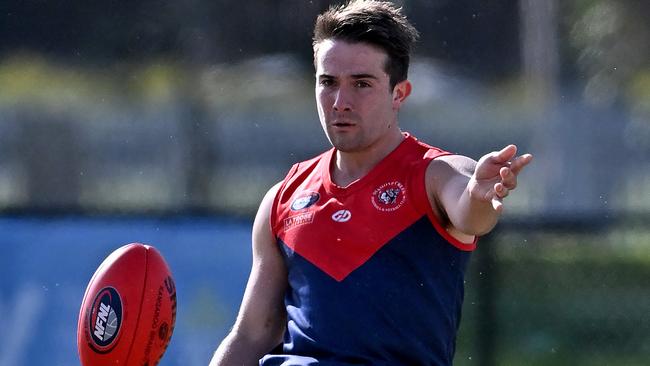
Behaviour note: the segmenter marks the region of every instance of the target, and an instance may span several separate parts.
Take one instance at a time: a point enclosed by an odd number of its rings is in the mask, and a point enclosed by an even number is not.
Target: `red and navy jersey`
[[[404,141],[365,176],[346,187],[337,186],[331,180],[329,168],[336,151],[332,149],[313,159],[293,166],[276,195],[271,216],[271,226],[286,261],[289,287],[285,297],[288,320],[283,346],[259,361],[263,365],[451,365],[464,291],[463,278],[469,255],[477,243],[464,244],[450,236],[437,220],[430,205],[425,186],[425,172],[432,159],[449,153],[420,142],[406,133]]]

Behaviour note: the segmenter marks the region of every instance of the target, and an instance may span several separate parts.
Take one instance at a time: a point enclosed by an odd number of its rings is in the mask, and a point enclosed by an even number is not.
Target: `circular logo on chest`
[[[307,193],[302,195],[295,199],[293,201],[291,205],[291,210],[296,211],[304,209],[310,207],[318,201],[320,197],[319,193],[315,192],[310,192],[312,193]]]
[[[373,191],[371,199],[373,206],[380,211],[387,212],[395,211],[403,205],[406,199],[406,191],[404,186],[400,182],[394,181],[383,184]]]

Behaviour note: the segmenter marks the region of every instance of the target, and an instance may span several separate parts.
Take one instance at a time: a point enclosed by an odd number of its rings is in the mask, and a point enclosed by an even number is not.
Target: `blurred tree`
[[[344,1],[313,0],[309,1],[281,0],[271,2],[255,0],[234,4],[228,1],[192,0],[188,2],[169,2],[157,0],[88,2],[73,0],[65,2],[6,0],[0,6],[0,33],[4,39],[0,46],[0,56],[20,50],[27,50],[72,63],[106,64],[118,61],[139,61],[167,57],[190,63],[234,62],[268,53],[293,53],[306,63],[311,63],[311,34],[316,15],[332,4],[339,4]],[[503,0],[486,2],[478,0],[448,1],[407,0],[402,2],[406,12],[421,32],[422,38],[416,49],[419,55],[439,58],[480,79],[493,79],[514,74],[519,64],[517,34],[518,25],[517,0]]]
[[[457,1],[447,0],[404,0],[406,12],[421,34],[421,40],[416,48],[418,54],[442,60],[457,68],[462,72],[480,80],[492,80],[516,75],[520,68],[519,43],[519,23],[518,0],[502,0],[492,1],[470,0]]]
[[[640,70],[650,68],[650,24],[647,20],[647,16],[650,12],[650,2],[633,0],[614,1],[610,0],[581,0],[565,4],[571,19],[567,23],[567,39],[570,49],[569,56],[576,71],[569,74],[573,80],[580,80],[583,87],[585,101],[594,106],[606,107],[611,106],[625,96],[626,86],[638,75]]]

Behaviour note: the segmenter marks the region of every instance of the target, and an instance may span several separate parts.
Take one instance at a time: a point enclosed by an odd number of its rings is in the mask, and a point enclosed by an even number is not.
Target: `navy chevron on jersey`
[[[285,298],[288,319],[283,345],[259,361],[262,365],[451,365],[464,293],[463,278],[470,252],[475,248],[477,242],[465,244],[450,236],[439,223],[429,203],[425,185],[425,172],[432,159],[449,153],[420,142],[406,133],[404,141],[365,176],[346,187],[339,187],[331,181],[329,168],[336,151],[332,149],[313,159],[294,165],[285,179],[275,198],[271,216],[271,226],[286,261],[289,285]]]

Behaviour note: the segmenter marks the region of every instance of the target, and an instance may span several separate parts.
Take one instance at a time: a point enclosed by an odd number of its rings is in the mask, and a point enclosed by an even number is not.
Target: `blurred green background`
[[[536,156],[533,164],[525,171],[497,230],[482,240],[467,279],[467,295],[456,360],[457,365],[646,365],[650,357],[650,40],[650,2],[633,0],[496,0],[407,0],[398,2],[421,33],[409,74],[415,88],[400,116],[401,127],[428,143],[475,158],[511,142]],[[153,1],[56,2],[7,0],[0,5],[0,214],[5,218],[116,217],[234,218],[249,224],[265,190],[283,177],[290,165],[328,148],[315,111],[310,33],[316,15],[334,1],[248,1],[240,3],[199,0],[183,2]],[[11,270],[0,291],[0,309],[16,296],[5,283],[11,281]],[[10,262],[14,249],[0,237],[0,255]],[[233,323],[231,311],[214,322],[222,329]],[[212,296],[223,296],[216,287],[205,290]],[[200,255],[182,265],[200,265]],[[237,273],[248,272],[245,262]]]

